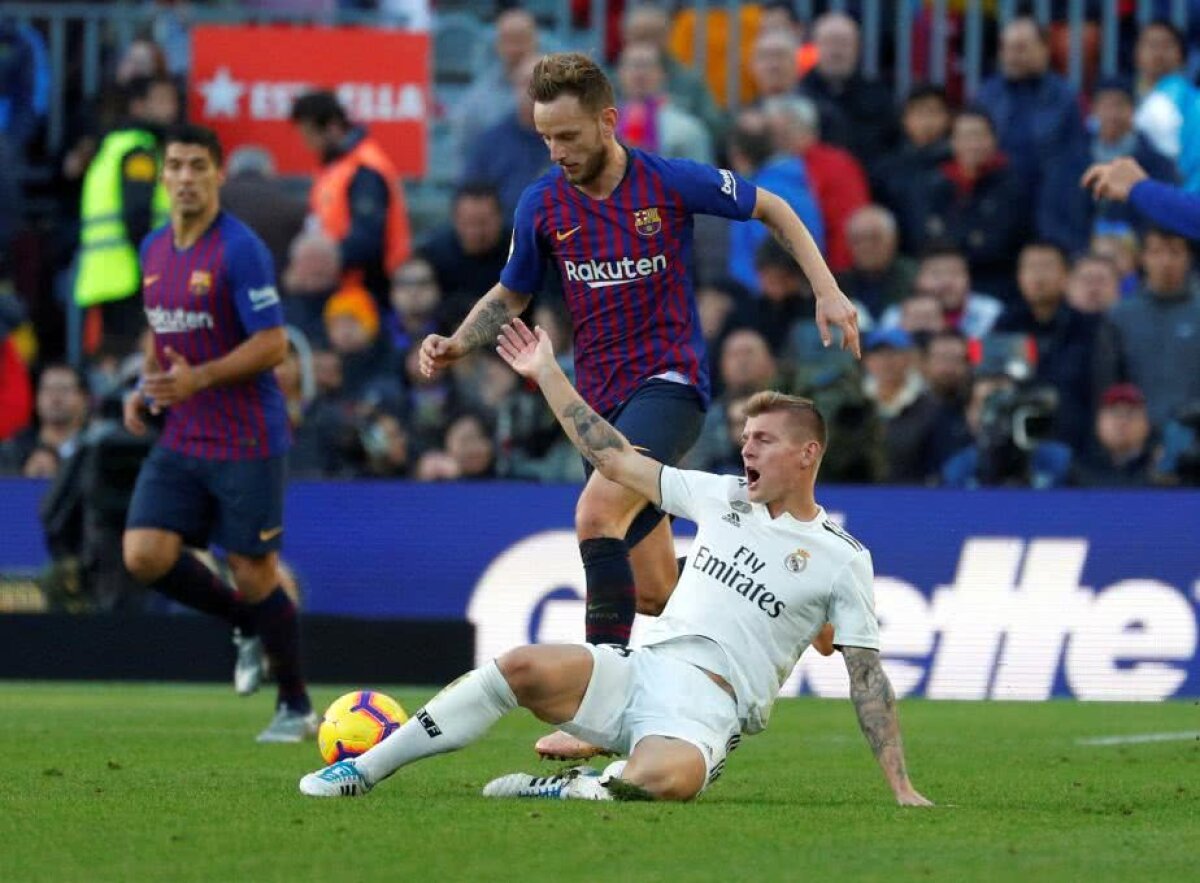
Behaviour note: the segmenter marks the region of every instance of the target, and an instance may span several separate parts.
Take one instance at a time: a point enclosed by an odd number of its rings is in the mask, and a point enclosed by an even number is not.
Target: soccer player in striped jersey
[[[618,116],[612,86],[596,63],[576,52],[546,55],[536,64],[529,92],[536,127],[550,151],[553,168],[526,189],[516,209],[511,254],[498,284],[478,302],[451,338],[432,334],[422,344],[421,365],[427,375],[444,368],[477,347],[495,345],[500,326],[523,311],[541,286],[547,263],[555,262],[574,327],[576,372],[582,398],[648,455],[668,464],[677,462],[696,441],[710,397],[707,361],[691,280],[693,215],[702,213],[763,222],[805,270],[816,295],[816,318],[827,345],[832,324],[842,328],[843,345],[859,353],[855,308],[839,289],[807,229],[783,200],[728,171],[685,160],[669,160],[619,144],[614,135]],[[669,527],[661,510],[637,494],[593,472],[576,508],[576,529],[586,576],[586,636],[589,643],[626,645],[636,611],[653,615],[661,611],[680,575]],[[547,756],[584,756],[589,748],[559,732],[540,741],[537,750]]]
[[[285,403],[272,369],[286,357],[287,339],[271,258],[263,242],[243,223],[220,209],[219,188],[223,180],[221,143],[210,129],[181,125],[167,136],[161,176],[171,203],[171,222],[148,235],[141,247],[144,307],[153,335],[152,349],[146,353],[141,384],[125,401],[125,424],[133,433],[145,433],[144,411],[166,414],[162,434],[138,475],[123,539],[124,564],[137,579],[175,601],[224,620],[237,629],[238,660],[234,681],[239,693],[254,692],[261,677],[264,650],[279,684],[276,716],[258,738],[262,742],[295,742],[314,735],[317,724],[300,670],[297,609],[279,583],[278,558],[282,532],[285,454],[290,442]],[[226,551],[237,591],[226,585],[183,546],[205,548],[211,541]]]

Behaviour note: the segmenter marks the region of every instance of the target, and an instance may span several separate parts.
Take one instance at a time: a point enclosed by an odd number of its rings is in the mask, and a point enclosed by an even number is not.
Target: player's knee
[[[529,647],[520,647],[509,651],[497,658],[497,665],[517,700],[522,706],[526,705],[533,695],[540,678],[540,663]]]
[[[230,556],[230,570],[235,587],[252,603],[265,599],[279,584],[278,570],[274,558],[254,559]]]
[[[595,539],[608,537],[615,538],[622,538],[624,534],[620,522],[620,514],[602,505],[582,500],[576,507],[575,520],[576,532],[578,540]]]
[[[122,548],[124,565],[130,574],[139,582],[145,584],[153,583],[167,573],[175,562],[167,552],[158,548],[153,544],[144,542],[138,538],[127,534],[124,539]]]

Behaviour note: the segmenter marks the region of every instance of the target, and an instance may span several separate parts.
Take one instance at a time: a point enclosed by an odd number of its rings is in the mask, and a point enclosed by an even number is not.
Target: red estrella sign
[[[278,170],[284,174],[310,174],[318,168],[317,159],[306,147],[289,119],[293,98],[314,88],[333,89],[354,122],[365,124],[404,176],[420,177],[426,170],[426,122],[429,106],[429,39],[424,33],[352,27],[203,26],[193,29],[193,61],[188,93],[192,121],[215,128],[227,152],[246,144],[263,145],[273,153]]]

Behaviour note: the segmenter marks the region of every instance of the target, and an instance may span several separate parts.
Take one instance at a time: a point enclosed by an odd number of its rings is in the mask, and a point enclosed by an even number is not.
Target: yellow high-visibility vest
[[[114,131],[104,138],[85,175],[81,203],[81,226],[79,256],[74,292],[75,302],[83,308],[140,294],[140,272],[137,249],[138,243],[131,242],[123,219],[122,162],[131,151],[141,149],[157,155],[158,144],[154,134],[142,129],[133,128]],[[151,230],[160,226],[169,219],[169,201],[156,167]]]

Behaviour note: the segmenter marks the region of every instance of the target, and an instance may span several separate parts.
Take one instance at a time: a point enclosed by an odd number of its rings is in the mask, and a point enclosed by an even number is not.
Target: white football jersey
[[[735,691],[742,731],[753,734],[765,728],[774,700],[799,658],[826,621],[834,624],[836,644],[879,649],[878,625],[874,609],[872,561],[868,550],[828,517],[822,508],[812,521],[801,521],[786,513],[772,519],[766,505],[748,502],[744,479],[663,466],[660,479],[662,510],[694,521],[699,528],[682,575],[662,614],[653,620],[642,636],[642,645],[671,643],[684,657],[725,677]]]

